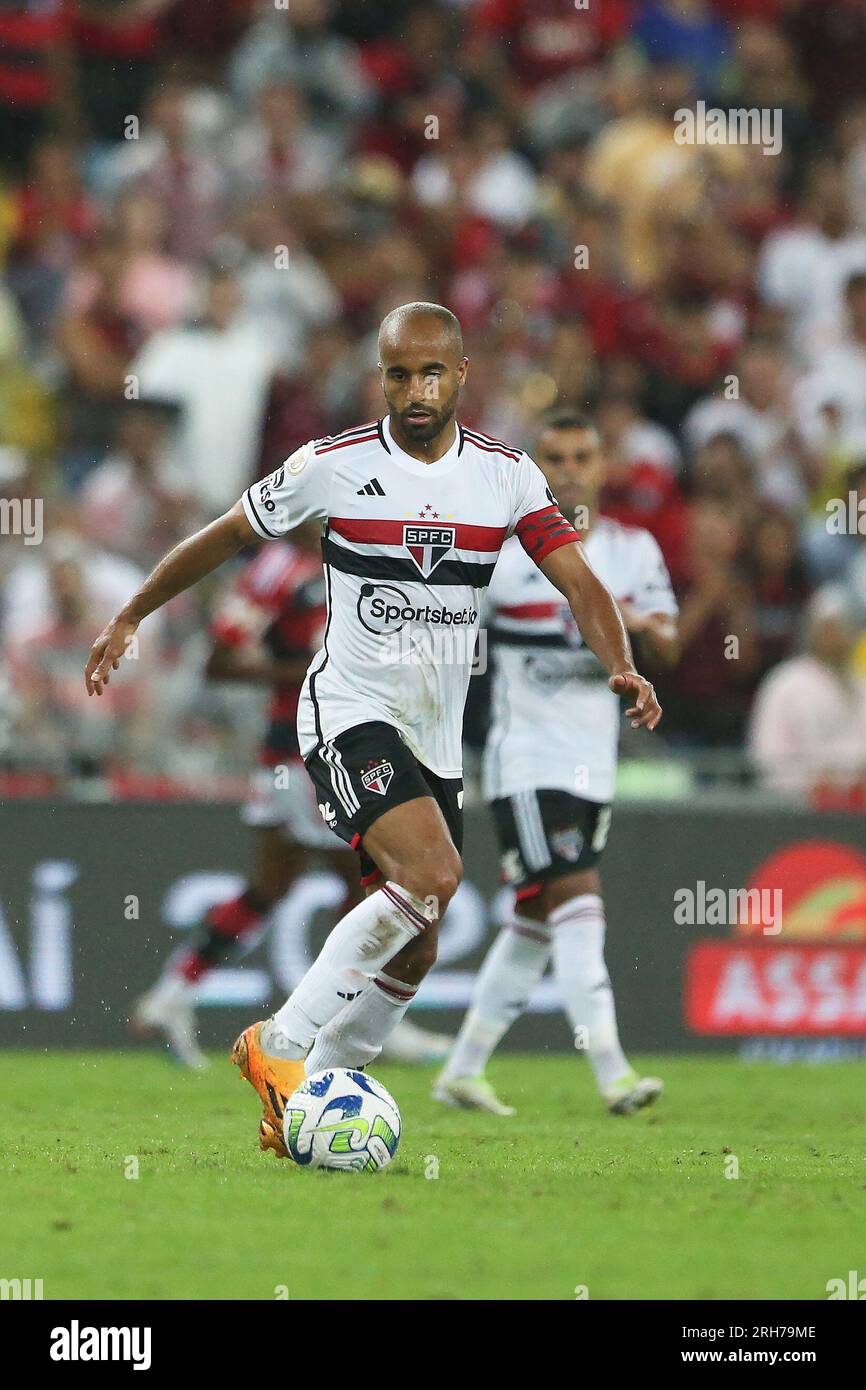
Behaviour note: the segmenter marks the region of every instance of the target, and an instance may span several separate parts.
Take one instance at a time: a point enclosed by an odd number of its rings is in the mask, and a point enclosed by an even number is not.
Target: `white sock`
[[[554,910],[547,919],[552,931],[554,969],[565,1009],[575,1034],[575,1047],[586,1050],[599,1088],[602,1092],[631,1069],[620,1045],[612,990],[604,959],[605,914],[602,896],[589,892],[571,899]]]
[[[316,960],[285,1003],[266,1024],[262,1032],[262,1044],[272,1053],[296,1059],[305,1058],[320,1028],[324,1026],[365,988],[372,977],[403,947],[435,920],[432,909],[399,885],[390,881],[356,906],[337,923]]]
[[[320,1030],[306,1061],[305,1068],[308,1076],[331,1067],[359,1068],[366,1065],[379,1055],[386,1040],[405,1014],[419,987],[402,982],[380,970],[374,979],[357,998],[347,1005]]]
[[[165,1018],[166,1013],[176,1010],[179,1006],[188,1004],[194,995],[194,986],[172,966],[171,960],[166,966],[155,985],[136,1003],[135,1010],[143,1022],[152,1023]],[[182,951],[176,953],[179,958],[188,952]]]
[[[515,914],[511,921],[500,933],[486,957],[476,979],[471,1003],[442,1074],[443,1079],[481,1076],[491,1054],[507,1030],[525,1008],[528,999],[544,971],[551,953],[550,926]]]
[[[187,948],[172,953],[159,978],[149,994],[152,999],[161,1003],[174,1003],[184,1001],[191,997],[195,988],[177,968],[180,962],[188,953]]]

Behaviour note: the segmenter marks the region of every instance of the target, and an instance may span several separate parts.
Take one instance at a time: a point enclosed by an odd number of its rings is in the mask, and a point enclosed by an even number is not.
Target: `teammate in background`
[[[257,832],[254,876],[241,893],[210,908],[190,943],[170,956],[157,983],[137,1001],[131,1021],[134,1032],[162,1034],[177,1061],[200,1070],[209,1064],[197,1043],[194,1001],[195,985],[213,968],[250,951],[265,930],[270,913],[309,865],[311,852],[346,881],[348,901],[355,900],[357,879],[356,858],[334,837],[319,815],[315,792],[299,754],[296,725],[299,696],[310,660],[321,644],[326,620],[326,597],[321,555],[321,527],[309,521],[292,531],[291,541],[262,548],[237,576],[217,608],[211,627],[212,648],[205,672],[210,680],[264,684],[272,690],[267,713],[267,729],[242,820]],[[409,1062],[442,1061],[453,1039],[417,1028],[407,1018],[395,1029],[386,1049],[391,1060]]]
[[[270,476],[251,487],[233,509],[171,552],[94,643],[84,674],[89,693],[100,695],[142,619],[256,539],[277,539],[308,519],[321,522],[329,615],[322,647],[310,666],[298,709],[299,746],[317,790],[321,815],[336,834],[361,852],[362,875],[376,875],[366,898],[338,922],[312,967],[273,1018],[250,1025],[238,1038],[231,1057],[261,1098],[260,1145],[286,1156],[281,1127],[285,1101],[304,1075],[331,1066],[360,1067],[377,1057],[436,958],[437,925],[462,879],[462,721],[481,600],[505,538],[512,533],[563,595],[616,693],[630,696],[632,724],[653,729],[662,715],[651,684],[635,671],[625,626],[611,594],[590,568],[574,530],[561,514],[541,472],[525,453],[458,424],[454,412],[468,369],[459,322],[444,306],[414,302],[391,311],[379,329],[380,370],[388,412],[383,419],[306,444]]]
[[[620,712],[604,666],[583,639],[575,614],[556,587],[512,540],[505,544],[488,596],[496,663],[490,726],[483,764],[484,793],[492,808],[502,849],[503,875],[516,889],[514,915],[492,947],[478,975],[471,1004],[450,1057],[433,1091],[436,1099],[505,1116],[515,1112],[499,1100],[483,1073],[491,1053],[522,1011],[552,956],[556,981],[579,1049],[585,1047],[600,1094],[611,1113],[628,1114],[652,1102],[662,1092],[661,1080],[637,1077],[620,1047],[612,991],[604,960],[605,917],[598,863],[607,841],[615,783]],[[647,530],[625,526],[599,515],[599,499],[605,476],[605,463],[596,427],[577,412],[559,411],[549,416],[538,437],[537,460],[566,517],[574,517],[589,563],[615,595],[626,626],[655,665],[671,666],[678,659],[677,608],[661,550]]]

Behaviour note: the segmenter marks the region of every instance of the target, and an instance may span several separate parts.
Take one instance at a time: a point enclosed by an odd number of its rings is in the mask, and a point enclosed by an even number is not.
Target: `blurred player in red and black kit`
[[[576,69],[588,68],[598,63],[614,45],[627,38],[633,17],[633,8],[628,0],[602,0],[599,4],[579,3],[575,0],[480,0],[473,13],[473,27],[477,33],[492,37],[508,50],[509,62],[521,87],[535,91],[546,85],[574,78]]]
[[[308,865],[311,852],[346,880],[348,899],[356,898],[356,856],[339,843],[320,815],[315,791],[300,756],[296,726],[299,695],[311,657],[320,647],[327,616],[319,524],[307,521],[293,530],[291,542],[265,547],[240,571],[217,607],[211,626],[212,649],[205,672],[210,680],[266,684],[272,691],[267,712],[268,725],[242,820],[256,830],[256,859],[252,878],[241,894],[211,907],[191,943],[172,954],[155,986],[139,999],[131,1019],[135,1031],[161,1033],[177,1060],[196,1069],[208,1064],[197,1043],[193,999],[196,985],[209,970],[251,949],[266,927],[269,914]],[[443,1059],[452,1039],[427,1032],[404,1020],[389,1040],[388,1051],[393,1060],[426,1062]]]

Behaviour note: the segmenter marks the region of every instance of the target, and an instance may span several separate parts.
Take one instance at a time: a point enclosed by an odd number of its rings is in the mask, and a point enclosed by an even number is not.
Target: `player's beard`
[[[436,438],[445,428],[454,416],[456,407],[456,396],[446,405],[436,409],[431,405],[424,405],[423,409],[430,412],[430,418],[422,422],[413,422],[409,414],[411,407],[401,413],[399,418],[401,428],[407,438],[417,443],[426,443]]]

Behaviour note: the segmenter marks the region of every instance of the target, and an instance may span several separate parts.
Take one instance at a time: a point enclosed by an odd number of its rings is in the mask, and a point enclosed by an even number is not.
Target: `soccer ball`
[[[396,1102],[381,1083],[359,1071],[336,1068],[308,1076],[286,1103],[283,1121],[284,1138],[290,1157],[299,1165],[312,1168],[374,1172],[388,1166],[397,1151],[401,1132],[401,1116]]]

